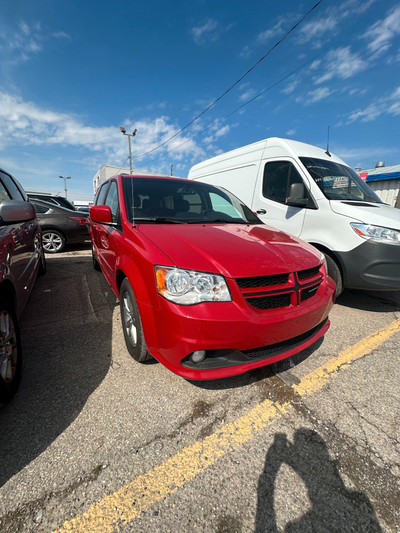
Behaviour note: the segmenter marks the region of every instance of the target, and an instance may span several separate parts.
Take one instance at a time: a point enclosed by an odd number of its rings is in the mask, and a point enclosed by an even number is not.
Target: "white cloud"
[[[326,61],[325,63],[326,67],[325,72],[318,78],[314,78],[315,83],[320,84],[332,79],[332,78],[337,77],[342,79],[346,79],[359,73],[368,67],[368,62],[363,59],[360,55],[351,52],[350,45],[346,47],[340,48],[334,50],[330,50],[326,56]]]
[[[371,103],[363,109],[359,109],[351,113],[348,118],[348,124],[356,121],[367,122],[373,121],[382,115],[386,114],[395,116],[400,115],[400,85],[389,96],[380,98]]]
[[[244,102],[248,101],[254,97],[257,93],[256,89],[250,88],[246,90],[239,96],[239,100]]]
[[[292,94],[295,90],[299,84],[301,82],[298,80],[294,80],[288,84],[282,91],[284,93],[288,95]]]
[[[98,153],[105,157],[119,161],[126,156],[127,148],[126,140],[120,132],[117,126],[94,127],[85,125],[79,117],[42,108],[31,102],[25,102],[19,97],[0,91],[0,149],[15,145],[28,146],[51,146],[84,148],[91,153]],[[136,121],[134,125],[127,121],[123,124],[127,131],[137,128],[138,132],[132,145],[133,154],[138,155],[151,150],[172,136],[178,131],[179,127],[171,123],[167,117],[162,116],[151,120]],[[174,148],[178,158],[185,156],[202,155],[203,151],[196,142],[183,135],[179,135],[161,149],[157,154],[162,154]]]
[[[371,52],[374,53],[380,54],[391,46],[391,42],[396,36],[400,34],[400,6],[398,3],[391,11],[386,17],[386,18],[376,21],[371,28],[366,31],[363,37],[368,40],[368,47]]]
[[[304,105],[309,105],[320,101],[326,98],[332,94],[332,91],[327,87],[321,87],[309,92],[308,91],[306,102],[305,100]]]
[[[295,135],[296,131],[295,129],[290,129],[292,130],[288,130],[286,133],[286,135],[291,136]]]
[[[219,25],[217,21],[210,18],[203,25],[196,27],[192,27],[191,31],[194,41],[198,44],[208,41],[215,41],[218,37],[217,29]]]
[[[69,35],[62,31],[51,33],[46,33],[43,29],[40,22],[29,25],[24,21],[20,21],[17,29],[2,26],[0,29],[0,51],[2,55],[2,62],[6,65],[15,65],[29,60],[34,55],[42,51],[44,43],[50,38],[61,39],[70,39]]]

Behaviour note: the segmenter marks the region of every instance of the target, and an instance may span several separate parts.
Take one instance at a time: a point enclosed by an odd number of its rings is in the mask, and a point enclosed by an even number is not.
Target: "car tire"
[[[148,353],[139,312],[134,294],[130,284],[127,278],[125,278],[122,283],[120,289],[120,306],[121,318],[124,336],[127,348],[131,356],[138,362],[145,362],[153,357]]]
[[[45,253],[59,253],[63,251],[65,247],[66,243],[65,237],[61,233],[56,230],[51,230],[50,229],[42,231],[42,240],[43,246]]]
[[[9,403],[17,390],[21,379],[22,361],[21,342],[18,321],[13,307],[7,299],[0,298],[0,403]]]
[[[334,280],[336,284],[336,288],[335,297],[339,297],[343,291],[343,280],[341,271],[336,261],[329,255],[325,253],[325,256],[328,268],[328,275]]]
[[[93,268],[97,271],[101,271],[101,268],[99,263],[97,259],[93,247],[92,250],[92,258]]]

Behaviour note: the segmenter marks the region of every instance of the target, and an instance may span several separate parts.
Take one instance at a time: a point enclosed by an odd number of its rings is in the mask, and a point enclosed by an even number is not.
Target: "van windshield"
[[[378,203],[383,203],[377,195],[372,190],[351,168],[344,165],[322,159],[303,157],[299,158],[325,196],[330,200],[341,200],[364,201]]]
[[[244,204],[229,192],[210,185],[182,179],[171,179],[131,177],[125,176],[123,180],[123,188],[126,211],[129,221],[133,223],[203,223],[263,224],[259,218]]]

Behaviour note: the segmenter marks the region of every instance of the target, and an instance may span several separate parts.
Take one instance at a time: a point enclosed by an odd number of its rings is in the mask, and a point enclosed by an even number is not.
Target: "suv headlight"
[[[400,231],[388,228],[371,225],[355,223],[351,223],[353,230],[361,237],[366,239],[370,239],[374,241],[379,242],[390,244],[400,244]]]
[[[183,305],[193,305],[201,302],[232,301],[229,289],[223,276],[202,272],[181,269],[173,267],[156,266],[155,269],[157,289],[160,295],[175,303]]]

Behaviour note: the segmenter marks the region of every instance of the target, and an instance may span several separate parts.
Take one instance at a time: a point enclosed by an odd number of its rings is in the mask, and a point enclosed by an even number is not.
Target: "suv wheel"
[[[21,377],[22,360],[20,336],[18,322],[14,311],[11,305],[5,300],[0,299],[0,403],[5,403],[9,402],[17,391]]]
[[[44,230],[42,234],[42,241],[45,252],[50,253],[58,253],[64,250],[66,241],[63,235],[59,232],[55,230]]]
[[[153,357],[147,352],[147,347],[145,342],[143,330],[138,308],[134,294],[130,284],[126,277],[121,284],[120,293],[120,308],[123,331],[127,348],[132,357],[139,362],[145,362]]]

